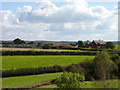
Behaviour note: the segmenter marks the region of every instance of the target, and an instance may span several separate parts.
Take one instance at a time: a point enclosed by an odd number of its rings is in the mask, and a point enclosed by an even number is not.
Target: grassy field
[[[43,67],[48,66],[59,65],[63,65],[63,66],[75,63],[84,62],[82,61],[90,60],[94,58],[94,56],[3,56],[2,59],[2,69],[4,70],[8,69],[6,70],[11,69],[26,68],[33,67],[37,67],[41,66]]]
[[[45,74],[37,75],[25,76],[15,77],[3,78],[2,81],[2,88],[7,88],[22,87],[26,87],[28,84],[28,86],[31,85],[29,86],[36,84],[42,83],[43,82],[50,81],[50,80],[58,78],[62,73],[53,73],[49,74]]]
[[[119,86],[120,82],[120,80],[108,80],[106,81],[91,81],[85,82],[86,84],[87,85],[82,87],[84,88],[118,88],[119,87],[120,88]]]
[[[80,88],[120,88],[120,80],[109,80],[107,81],[90,81],[84,82],[86,84]],[[50,85],[52,86],[44,87],[45,88],[57,88],[57,86],[55,85]]]
[[[53,79],[57,78],[63,73],[52,73],[48,74],[35,75],[25,76],[15,77],[3,78],[2,81],[3,85],[1,86],[4,88],[8,88],[23,87],[30,87],[34,86],[43,82],[49,81]],[[109,80],[107,81],[88,81],[84,82],[85,84],[85,85],[81,87],[83,88],[117,88],[119,87],[120,89],[120,80]],[[52,86],[44,87],[42,88],[55,88],[58,86],[54,85],[50,85]]]
[[[115,48],[116,50],[120,50],[120,45],[119,44],[115,44]]]

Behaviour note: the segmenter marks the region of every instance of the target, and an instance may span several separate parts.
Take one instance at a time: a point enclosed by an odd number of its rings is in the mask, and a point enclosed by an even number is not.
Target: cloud
[[[49,0],[44,0],[46,1],[37,2],[36,4],[36,8],[32,8],[34,7],[28,5],[24,6],[21,8],[19,7],[16,9],[16,13],[11,12],[13,11],[8,10],[0,11],[0,15],[3,17],[0,21],[4,21],[2,22],[4,23],[0,22],[0,27],[4,28],[3,29],[2,34],[3,32],[3,39],[13,39],[17,37],[24,38],[22,39],[35,40],[33,39],[42,40],[74,40],[85,39],[83,40],[92,39],[97,39],[101,38],[104,39],[115,40],[117,36],[117,30],[118,25],[117,20],[118,20],[117,15],[118,11],[116,9],[110,10],[103,6],[91,6],[84,0],[76,0],[75,2],[67,0],[66,1],[67,4],[63,5],[60,7],[58,6],[54,3]],[[113,37],[110,36],[113,35]]]

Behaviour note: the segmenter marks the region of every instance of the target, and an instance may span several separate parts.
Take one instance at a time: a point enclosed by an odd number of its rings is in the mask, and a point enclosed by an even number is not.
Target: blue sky
[[[5,10],[13,10],[11,11],[15,12],[17,7],[22,7],[26,5],[31,5],[34,9],[36,4],[35,2],[1,2],[0,3],[2,3],[2,9]],[[118,5],[118,3],[116,2],[88,2],[90,6],[94,6],[99,5],[105,6],[107,9],[112,10],[113,8],[114,7]],[[67,3],[63,2],[54,2],[55,4],[56,5],[60,7],[61,6],[65,5]]]
[[[116,41],[118,36],[118,31],[117,26],[118,28],[117,17],[117,7],[118,3],[116,2],[88,2],[85,0],[80,0],[82,1],[77,0],[77,3],[65,2],[51,2],[50,0],[46,0],[46,2],[40,3],[42,2],[35,3],[37,2],[6,2],[2,3],[2,7],[1,14],[3,18],[2,21],[0,18],[0,27],[3,27],[2,34],[2,40],[12,40],[16,38],[19,38],[27,40],[53,40],[58,41],[65,40],[69,41],[86,40],[92,40],[99,39],[108,40],[112,40]]]

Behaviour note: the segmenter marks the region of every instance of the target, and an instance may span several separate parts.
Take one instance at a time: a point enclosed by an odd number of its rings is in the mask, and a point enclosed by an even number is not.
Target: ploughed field
[[[2,69],[5,70],[13,69],[24,68],[40,67],[44,67],[58,65],[65,66],[71,64],[82,62],[89,60],[91,60],[96,56],[70,56],[66,55],[62,56],[58,55],[57,57],[57,55],[53,56],[44,55],[42,56],[2,56]]]

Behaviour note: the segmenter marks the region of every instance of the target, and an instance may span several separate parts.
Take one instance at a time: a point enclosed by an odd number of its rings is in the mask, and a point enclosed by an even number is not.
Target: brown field
[[[40,49],[36,48],[38,49],[32,48],[0,48],[0,51],[4,50],[7,51],[31,51],[29,50],[36,51],[82,51],[80,50],[69,50],[57,49]]]

